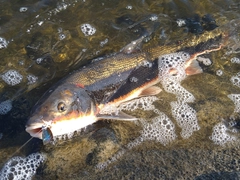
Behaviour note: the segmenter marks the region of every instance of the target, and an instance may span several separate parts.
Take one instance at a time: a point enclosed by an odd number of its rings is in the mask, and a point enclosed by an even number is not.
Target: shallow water
[[[117,52],[127,44],[143,35],[149,35],[143,44],[144,47],[150,47],[172,43],[193,36],[186,27],[178,27],[176,21],[179,19],[194,18],[197,13],[200,17],[210,13],[220,27],[231,20],[240,18],[240,4],[238,0],[226,1],[221,0],[217,1],[156,1],[152,0],[140,1],[107,1],[74,0],[62,1],[20,1],[16,2],[2,0],[0,8],[0,35],[2,42],[0,52],[0,72],[2,76],[10,70],[15,70],[21,74],[19,84],[13,86],[1,80],[0,85],[0,102],[12,100],[12,109],[6,114],[0,116],[0,132],[2,136],[0,140],[0,167],[3,167],[7,160],[16,155],[26,156],[34,152],[43,152],[46,156],[46,160],[37,171],[34,179],[144,179],[148,178],[165,179],[210,179],[214,178],[229,179],[239,178],[239,116],[235,105],[228,95],[233,94],[239,94],[240,90],[230,79],[240,71],[240,64],[233,62],[232,58],[240,58],[239,53],[225,49],[208,54],[206,57],[211,59],[212,65],[202,65],[204,73],[187,77],[180,85],[194,96],[195,100],[187,105],[196,111],[197,122],[200,128],[187,138],[181,137],[182,128],[172,113],[171,102],[176,101],[176,96],[163,90],[158,96],[159,100],[154,102],[155,107],[170,118],[175,127],[176,138],[165,145],[159,141],[142,139],[143,135],[144,123],[140,122],[104,121],[96,123],[69,140],[59,140],[56,144],[43,146],[41,140],[33,139],[21,149],[17,150],[31,137],[25,132],[25,124],[28,118],[32,107],[46,90],[55,82],[74,70],[88,63],[92,59]],[[222,145],[216,144],[210,138],[216,125],[222,122],[228,129],[230,140]],[[153,116],[162,116],[156,111],[144,111],[140,109],[131,113],[144,119],[148,123],[152,123]],[[91,30],[92,35],[86,34],[80,29],[82,24],[89,24],[97,30]],[[229,123],[236,123],[233,129]],[[106,167],[101,170],[97,167]],[[154,127],[159,128],[155,123]]]

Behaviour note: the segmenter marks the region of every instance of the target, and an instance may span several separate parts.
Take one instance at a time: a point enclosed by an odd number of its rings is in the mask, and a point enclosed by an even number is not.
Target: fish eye
[[[62,102],[60,102],[57,107],[59,112],[64,112],[66,109],[66,104]]]

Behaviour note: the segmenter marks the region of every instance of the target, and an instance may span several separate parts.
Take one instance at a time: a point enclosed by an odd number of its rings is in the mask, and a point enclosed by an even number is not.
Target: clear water
[[[1,0],[0,5],[0,48],[0,72],[1,76],[13,69],[20,74],[19,81],[14,82],[18,84],[13,86],[8,82],[0,81],[0,102],[12,100],[12,109],[4,115],[0,115],[0,168],[4,165],[8,159],[15,155],[25,156],[34,152],[42,152],[47,155],[47,159],[37,172],[35,179],[145,179],[185,179],[217,177],[213,172],[220,172],[221,177],[237,177],[239,170],[239,153],[238,132],[230,132],[236,138],[234,142],[223,146],[215,144],[209,137],[213,134],[213,127],[222,122],[233,122],[232,118],[239,119],[238,113],[234,113],[235,105],[227,95],[232,94],[238,94],[240,89],[230,81],[231,77],[236,76],[240,69],[240,64],[231,62],[231,58],[240,58],[237,52],[231,53],[225,49],[208,55],[212,62],[211,66],[204,66],[204,73],[189,77],[180,84],[195,97],[195,101],[187,105],[195,110],[200,128],[187,139],[181,138],[181,130],[172,114],[170,103],[177,100],[174,95],[165,91],[161,92],[154,104],[156,108],[168,116],[175,125],[177,138],[166,146],[155,140],[140,141],[143,126],[138,123],[105,121],[97,124],[70,140],[58,142],[54,145],[42,146],[41,141],[33,139],[20,150],[16,152],[30,137],[25,131],[25,124],[33,106],[50,85],[74,70],[84,65],[92,59],[117,52],[127,44],[143,35],[152,33],[144,46],[152,47],[158,45],[162,45],[188,38],[190,34],[185,27],[178,27],[175,20],[181,19],[192,18],[197,14],[201,17],[206,14],[211,14],[219,25],[225,24],[231,20],[240,18],[240,4],[238,0],[226,1],[222,0],[214,1],[206,0],[200,1],[140,0],[123,1],[111,0],[94,1],[88,0],[80,0],[52,1],[48,0],[12,1]],[[132,114],[150,121],[157,114],[150,111],[144,111],[140,109]],[[117,157],[117,161],[114,161],[102,170],[97,168],[100,163],[106,162],[113,157]],[[136,146],[130,148],[130,142],[138,142]],[[87,27],[94,28],[87,32],[83,30]]]

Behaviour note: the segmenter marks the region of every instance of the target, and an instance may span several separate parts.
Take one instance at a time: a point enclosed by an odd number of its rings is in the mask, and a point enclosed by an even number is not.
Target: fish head
[[[49,90],[44,94],[33,108],[31,115],[26,125],[26,130],[31,136],[39,138],[44,140],[42,130],[47,127],[51,132],[53,136],[57,136],[73,132],[86,126],[96,121],[95,116],[96,106],[93,100],[85,89],[76,85],[68,83],[64,83],[54,87]]]

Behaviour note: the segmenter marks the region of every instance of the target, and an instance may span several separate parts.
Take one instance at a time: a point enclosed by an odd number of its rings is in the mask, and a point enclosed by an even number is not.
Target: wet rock
[[[212,172],[214,173],[205,174],[195,177],[195,180],[214,180],[212,179],[217,180],[235,180],[239,179],[240,175],[240,172]]]
[[[102,143],[108,140],[113,141],[111,142],[117,143],[118,141],[117,136],[116,138],[116,134],[114,130],[108,127],[104,127],[100,129],[93,133],[91,137],[90,138],[94,139],[98,145],[99,144]]]

